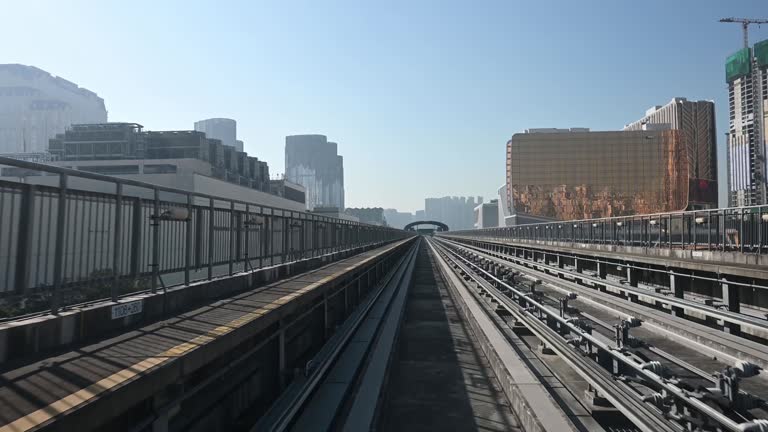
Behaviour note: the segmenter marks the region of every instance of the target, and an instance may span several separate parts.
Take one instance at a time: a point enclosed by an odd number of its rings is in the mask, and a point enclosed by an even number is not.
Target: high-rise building
[[[426,198],[425,201],[424,219],[431,220],[445,223],[452,230],[472,229],[474,226],[474,207],[482,203],[482,197],[478,196],[476,202],[474,197],[456,197]],[[417,213],[416,220],[425,220],[419,218]]]
[[[16,64],[2,64],[0,68],[0,153],[38,153],[47,151],[49,140],[59,133],[63,133],[70,125],[77,123],[99,123],[107,121],[107,113],[103,99],[94,93],[62,78],[53,76],[49,73],[35,67]]]
[[[563,129],[552,131],[529,130],[524,133],[515,134],[507,144],[507,203],[512,207],[510,213],[565,220],[619,216],[643,213],[678,211],[694,208],[711,208],[717,205],[716,190],[710,182],[700,182],[690,177],[688,149],[681,130],[661,128],[660,130],[618,131],[591,132],[583,129],[573,130]]]
[[[345,207],[344,200],[344,182],[343,159],[338,153],[337,143],[327,141],[327,137],[323,135],[295,135],[286,137],[285,158],[285,179],[306,187],[307,208],[311,210],[317,207],[335,207],[343,211]]]
[[[237,124],[235,120],[226,118],[211,118],[209,119],[201,120],[194,123],[194,130],[205,133],[207,137],[220,140],[223,145],[236,148],[238,147],[237,132]],[[242,152],[242,146],[237,150]]]
[[[768,203],[767,191],[768,187],[766,160],[768,153],[768,145],[766,139],[768,135],[768,40],[754,44],[753,49],[743,48],[729,57],[726,62],[726,78],[729,94],[729,105],[728,158],[729,204],[733,206],[748,206]]]
[[[624,130],[630,131],[674,129],[681,131],[680,138],[684,141],[688,162],[688,175],[691,182],[695,182],[700,186],[707,183],[706,189],[717,191],[717,140],[714,101],[689,101],[685,98],[676,97],[664,106],[655,106],[647,110],[643,118],[625,126]]]

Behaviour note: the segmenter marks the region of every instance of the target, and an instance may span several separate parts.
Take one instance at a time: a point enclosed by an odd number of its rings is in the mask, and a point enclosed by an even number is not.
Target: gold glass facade
[[[689,187],[688,158],[682,136],[678,130],[636,131],[537,133],[515,134],[507,144],[507,177],[508,193],[515,212],[567,220],[686,210],[689,199]]]

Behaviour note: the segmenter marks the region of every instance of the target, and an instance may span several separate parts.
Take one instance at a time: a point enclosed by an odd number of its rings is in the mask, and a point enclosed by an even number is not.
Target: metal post
[[[241,225],[244,231],[244,270],[248,271],[250,267],[249,241],[250,231],[250,208],[249,204],[246,204],[245,211],[245,223]]]
[[[671,212],[668,216],[667,234],[668,240],[668,248],[672,250],[672,215]]]
[[[290,227],[290,219],[284,217],[284,211],[281,219],[282,231],[281,241],[282,247],[281,255],[282,253],[281,263],[285,263],[288,256],[289,241]]]
[[[234,201],[230,201],[230,214],[229,231],[229,235],[228,262],[228,273],[230,276],[233,274],[234,252],[234,235],[235,213],[235,205]]]
[[[274,241],[273,237],[274,225],[272,216],[267,219],[265,215],[265,253],[268,253],[270,260],[270,266],[274,265],[273,241]],[[271,210],[271,216],[275,213]]]
[[[194,218],[195,222],[194,231],[194,267],[198,270],[202,267],[203,259],[203,245],[204,239],[203,235],[204,225],[204,208],[201,206],[195,208],[195,214]]]
[[[739,244],[740,252],[744,253],[744,245],[746,238],[745,240],[744,231],[744,210],[745,209],[741,208],[739,221],[740,227],[738,235]]]
[[[159,216],[160,212],[159,207],[159,190],[154,188],[153,216],[154,218],[152,225],[152,260],[151,293],[156,293],[158,281],[159,267],[159,231],[160,221]]]
[[[60,302],[60,290],[63,276],[64,244],[64,236],[66,224],[66,213],[67,175],[60,174],[59,190],[57,214],[55,247],[53,285],[53,290],[51,300],[51,314],[58,314]]]
[[[142,224],[142,202],[138,197],[133,203],[131,237],[131,274],[134,279],[142,273],[140,268],[141,256]]]
[[[758,238],[757,247],[758,249],[757,252],[759,256],[762,252],[763,240],[762,230],[763,220],[762,222],[763,211],[763,207],[758,207],[757,229],[757,240]]]
[[[122,255],[122,208],[123,188],[122,184],[118,182],[116,185],[115,210],[114,228],[113,247],[113,282],[111,288],[111,299],[114,303],[118,300],[119,292],[118,288],[120,279],[120,263]]]
[[[193,197],[191,194],[187,194],[187,210],[188,220],[186,221],[185,238],[186,243],[185,246],[185,265],[184,280],[185,285],[190,285],[190,279],[191,258],[192,250],[192,241],[193,237],[192,224]],[[200,246],[196,244],[195,247],[197,248]]]
[[[692,218],[692,241],[693,249],[696,250],[697,244],[697,227],[696,212],[694,211]]]
[[[214,205],[214,201],[211,197],[209,200],[209,217],[208,248],[208,268],[207,277],[210,281],[213,277],[214,241],[214,231],[215,227],[214,220],[215,209]]]
[[[33,232],[35,228],[34,214],[36,186],[30,184],[26,184],[23,189],[22,200],[20,209],[17,248],[17,256],[15,280],[15,290],[16,294],[26,294],[29,287],[29,281],[31,273],[30,266],[32,259],[32,250]]]

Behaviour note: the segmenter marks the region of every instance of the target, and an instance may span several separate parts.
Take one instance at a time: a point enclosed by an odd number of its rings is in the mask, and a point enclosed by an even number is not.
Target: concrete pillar
[[[601,279],[606,279],[607,275],[607,263],[600,261],[598,261],[597,266],[597,276]]]
[[[691,279],[683,276],[671,274],[669,277],[670,288],[675,298],[683,299],[685,291],[689,291]],[[677,317],[684,317],[684,309],[680,307],[672,306],[672,314]]]
[[[575,258],[575,263],[576,271],[579,273],[581,273],[584,267],[584,260],[578,259],[580,258]]]
[[[639,278],[640,274],[640,270],[636,268],[627,266],[626,271],[626,276],[628,284],[633,287],[637,287],[638,285]]]
[[[628,285],[632,287],[637,287],[639,278],[640,271],[638,269],[631,267],[626,267],[626,276]],[[627,296],[631,302],[635,303],[639,301],[638,299],[638,295],[630,292],[626,292]]]
[[[722,278],[722,285],[723,300],[729,311],[739,313],[740,311],[740,287],[735,285],[728,284],[726,278]],[[724,328],[725,332],[736,335],[740,334],[740,325],[727,322],[724,322]]]
[[[556,257],[556,259],[557,267],[561,269],[564,268],[564,260],[562,256],[558,254]]]

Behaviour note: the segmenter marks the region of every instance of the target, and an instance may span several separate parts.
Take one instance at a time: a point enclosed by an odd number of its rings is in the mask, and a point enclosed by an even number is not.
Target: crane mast
[[[746,48],[749,46],[748,41],[748,26],[751,24],[758,24],[756,25],[764,24],[768,24],[768,20],[762,19],[736,18],[731,17],[718,20],[724,23],[738,23],[742,25],[744,46]]]

